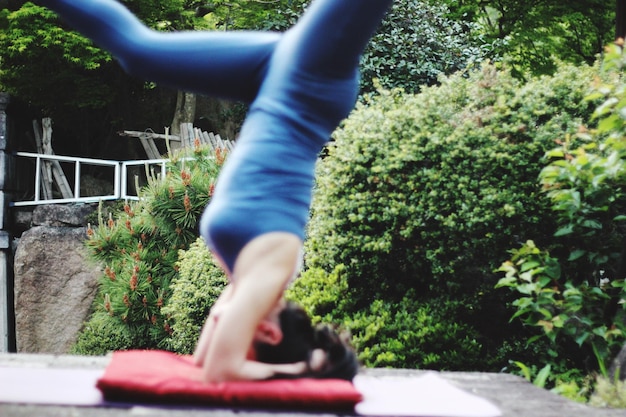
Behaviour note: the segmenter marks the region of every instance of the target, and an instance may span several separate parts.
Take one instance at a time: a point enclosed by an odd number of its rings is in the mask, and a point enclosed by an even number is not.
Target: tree
[[[87,39],[68,28],[48,9],[27,2],[12,12],[5,9],[0,16],[0,25],[5,28],[0,34],[0,89],[13,95],[16,101],[27,103],[31,108],[40,109],[42,114],[54,118],[56,138],[63,137],[64,141],[55,145],[58,152],[92,156],[113,157],[116,151],[129,154],[128,142],[113,141],[114,133],[123,125],[134,121],[143,127],[163,115],[163,107],[155,104],[168,100],[165,92],[141,81],[128,77],[106,52],[96,47]],[[137,6],[134,1],[128,6]]]
[[[127,76],[107,53],[95,47],[90,41],[68,28],[49,10],[31,3],[16,0],[0,10],[0,90],[8,92],[15,98],[14,102],[23,102],[54,119],[56,138],[63,137],[65,142],[54,147],[63,146],[71,153],[86,156],[114,157],[120,152],[131,157],[133,150],[128,148],[130,142],[119,142],[114,132],[123,129],[143,130],[148,126],[165,126],[175,120],[175,125],[182,121],[193,121],[194,95],[178,93],[181,100],[176,104],[176,92]],[[200,29],[213,30],[255,28],[265,25],[274,29],[287,27],[287,22],[295,16],[303,4],[302,0],[269,2],[254,0],[234,0],[228,3],[217,0],[207,9],[204,2],[193,0],[128,0],[123,3],[150,27],[165,31]],[[65,149],[57,148],[60,153]]]
[[[517,71],[517,76],[523,76],[527,72],[538,74],[551,74],[556,68],[556,61],[561,60],[574,63],[592,63],[602,50],[604,44],[613,40],[616,8],[614,4],[599,0],[577,0],[565,2],[554,0],[537,0],[530,2],[506,1],[492,2],[484,0],[467,0],[462,2],[447,0],[445,2],[450,8],[450,16],[455,19],[475,21],[481,28],[477,34],[489,42],[494,42],[500,53]],[[617,0],[618,7],[623,0]]]
[[[616,20],[615,39],[622,38],[626,38],[626,1],[622,0],[616,0]]]

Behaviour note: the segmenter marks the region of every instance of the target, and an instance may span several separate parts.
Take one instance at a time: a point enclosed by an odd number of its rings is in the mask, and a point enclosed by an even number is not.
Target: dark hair
[[[337,378],[351,381],[358,371],[359,366],[356,354],[346,338],[327,325],[313,326],[309,317],[303,308],[294,303],[287,303],[286,307],[279,314],[280,325],[283,336],[280,344],[272,345],[260,342],[255,344],[256,356],[259,361],[269,363],[291,363],[303,361],[310,362],[312,352],[316,349],[323,349],[326,353],[326,362],[320,370],[310,370],[301,375],[278,375],[277,378],[311,377],[316,378]]]

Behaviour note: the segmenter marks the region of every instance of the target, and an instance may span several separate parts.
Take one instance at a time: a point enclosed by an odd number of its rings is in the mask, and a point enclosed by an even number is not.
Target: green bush
[[[87,322],[86,331],[79,335],[78,346],[85,353],[102,354],[102,346],[110,349],[165,347],[172,330],[162,310],[171,296],[170,282],[176,275],[176,264],[179,249],[185,249],[198,238],[197,223],[204,208],[210,199],[216,177],[224,155],[215,155],[207,148],[199,146],[187,153],[173,156],[168,164],[166,178],[153,177],[141,192],[139,201],[125,205],[123,210],[106,220],[101,218],[97,227],[90,228],[87,243],[92,259],[102,265],[103,273],[95,303],[94,324]],[[100,328],[108,316],[109,321],[101,335],[90,332],[91,328]],[[118,347],[114,344],[115,334],[126,335]]]
[[[617,380],[613,381],[603,377],[598,377],[595,391],[590,400],[590,404],[597,407],[621,408],[626,409],[626,381]]]
[[[168,339],[168,349],[179,353],[188,354],[194,350],[203,324],[210,309],[228,283],[227,277],[210,252],[202,238],[198,238],[187,250],[180,250],[177,264],[178,274],[172,281],[170,286],[171,296],[166,306],[161,311],[165,314],[172,330],[172,337]]]
[[[557,350],[568,357],[579,355],[578,368],[607,375],[607,365],[626,340],[626,281],[626,253],[623,248],[626,241],[626,149],[624,138],[626,132],[623,71],[626,59],[621,47],[614,45],[607,49],[603,65],[604,72],[596,80],[588,101],[601,100],[587,126],[582,126],[575,134],[565,135],[558,142],[559,146],[548,153],[551,162],[541,171],[540,180],[550,201],[558,228],[552,237],[541,246],[530,240],[519,248],[511,251],[511,258],[500,267],[507,275],[499,281],[499,286],[511,288],[516,295],[514,316],[538,330],[530,342],[545,336],[553,345],[547,354],[536,358],[550,364],[555,360]]]
[[[479,349],[475,331],[469,326],[459,322],[457,315],[462,308],[457,302],[444,299],[433,299],[419,304],[414,302],[415,294],[410,293],[398,302],[378,300],[372,302],[370,306],[353,314],[345,313],[354,309],[354,299],[349,295],[348,279],[344,265],[337,265],[329,274],[319,268],[312,268],[303,272],[287,291],[286,296],[302,305],[311,316],[313,321],[333,324],[349,332],[352,337],[352,342],[363,365],[369,367],[402,367],[453,369],[459,370],[470,369],[467,364],[479,361]]]
[[[358,312],[346,320],[346,326],[353,335],[353,343],[359,354],[359,358],[366,366],[377,367],[414,368],[448,370],[473,370],[477,363],[490,363],[490,358],[483,358],[476,330],[459,318],[459,312],[465,308],[462,303],[445,298],[428,300],[427,302],[415,303],[416,294],[410,293],[398,302],[378,300],[372,302],[368,308]]]
[[[344,266],[339,264],[329,273],[320,268],[311,268],[304,271],[300,275],[287,290],[285,294],[286,298],[298,303],[305,308],[310,316],[313,323],[325,323],[341,325],[345,317],[335,314],[351,310],[352,299],[350,297],[347,279]]]
[[[128,326],[120,326],[116,321],[112,320],[109,314],[97,308],[96,310],[82,329],[77,341],[71,348],[70,353],[78,355],[105,355],[112,351],[130,349],[138,345],[146,344],[145,341],[137,343],[138,336],[134,334]]]
[[[405,91],[415,93],[423,87],[437,83],[439,77],[465,68],[488,57],[490,48],[469,36],[472,24],[447,18],[448,8],[440,4],[434,5],[424,1],[406,0],[397,0],[393,4],[364,53],[361,66],[362,76],[361,88],[364,93],[374,92],[374,80],[378,80],[385,89],[402,87]]]
[[[441,80],[441,85],[428,88],[418,95],[408,95],[398,91],[381,91],[380,95],[360,106],[335,134],[335,142],[320,166],[306,248],[308,268],[320,268],[330,273],[336,265],[344,265],[349,287],[346,317],[367,313],[374,299],[386,303],[412,303],[439,308],[447,304],[448,312],[461,327],[470,326],[474,329],[466,332],[486,358],[501,353],[516,343],[504,341],[519,337],[520,326],[509,325],[510,312],[502,295],[493,288],[498,279],[496,269],[508,255],[506,251],[528,233],[548,237],[557,229],[554,220],[549,214],[549,203],[537,181],[545,153],[564,132],[575,132],[582,121],[592,113],[593,105],[583,100],[594,72],[593,68],[562,66],[554,77],[537,78],[523,84],[504,71],[487,65],[467,77],[459,74]],[[495,358],[488,364],[480,360],[466,365],[477,369],[499,369],[508,363],[504,358]],[[441,333],[431,332],[426,343],[442,346],[453,341],[439,343],[435,340]],[[449,368],[449,355],[443,355],[434,367]]]

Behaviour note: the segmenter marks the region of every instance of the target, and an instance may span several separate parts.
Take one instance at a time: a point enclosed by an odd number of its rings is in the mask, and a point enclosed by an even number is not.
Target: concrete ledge
[[[460,372],[440,372],[442,377],[463,389],[490,400],[500,408],[504,417],[626,417],[626,410],[598,409],[574,402],[536,387],[519,377],[507,374]],[[293,416],[309,417],[322,415],[303,412],[215,408],[200,408],[152,407],[136,406],[131,408],[73,407],[9,404],[0,404],[0,417],[63,417],[67,416],[80,417],[107,417],[111,416],[128,417],[159,417],[164,416],[179,417],[210,417],[227,416],[248,417]],[[99,369],[104,369],[109,361],[108,357],[63,356],[34,354],[0,354],[0,366],[21,367],[45,367]],[[385,369],[363,369],[364,374],[375,376],[418,376],[424,372],[417,370]],[[324,413],[324,417],[333,416]]]

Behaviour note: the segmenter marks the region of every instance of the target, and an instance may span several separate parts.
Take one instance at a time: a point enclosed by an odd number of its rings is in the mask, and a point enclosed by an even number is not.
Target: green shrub
[[[459,322],[457,315],[462,308],[454,300],[440,299],[427,300],[423,303],[418,304],[414,302],[415,294],[408,294],[398,302],[376,300],[367,308],[352,314],[345,313],[353,309],[353,299],[350,297],[346,269],[343,265],[338,265],[329,274],[319,268],[308,269],[293,283],[286,296],[302,305],[311,316],[314,322],[322,322],[336,325],[351,334],[353,344],[363,365],[369,367],[398,367],[462,369],[470,369],[467,365],[482,359],[477,356],[480,351],[474,330],[469,326]],[[442,367],[444,361],[446,366]]]
[[[94,345],[94,353],[101,353],[100,346],[123,349],[128,347],[141,348],[164,347],[172,331],[162,310],[169,300],[171,293],[169,285],[176,273],[176,264],[179,249],[185,249],[197,239],[197,225],[200,216],[212,193],[214,183],[224,155],[215,155],[207,148],[199,146],[187,153],[173,156],[168,164],[166,177],[162,179],[155,176],[141,192],[139,201],[125,205],[124,210],[106,220],[101,218],[98,226],[89,230],[90,237],[87,242],[92,259],[102,265],[104,271],[95,303],[94,321],[103,322],[107,316],[110,321],[109,328],[118,327],[118,333],[126,335],[120,346],[115,346],[106,332],[102,334],[103,342],[96,341],[97,335],[86,332],[79,336],[78,344],[83,346],[81,350],[88,351],[87,345]],[[99,327],[88,322],[87,329]]]
[[[311,318],[312,322],[317,323],[321,322],[326,323],[340,325],[345,317],[334,315],[338,312],[342,312],[350,310],[351,300],[348,290],[348,284],[344,266],[339,264],[329,273],[320,268],[311,268],[304,271],[301,274],[286,291],[285,297],[303,306]]]
[[[353,337],[353,343],[359,354],[359,358],[366,366],[377,367],[414,368],[448,370],[472,370],[477,362],[488,362],[490,358],[483,358],[477,332],[471,326],[458,319],[459,312],[464,308],[461,303],[444,298],[440,299],[432,299],[422,303],[416,303],[414,294],[410,293],[398,302],[374,301],[368,308],[358,312],[346,320],[346,325]]]
[[[148,341],[138,341],[138,335],[134,334],[128,326],[121,326],[115,321],[105,312],[98,308],[92,315],[82,330],[77,341],[72,347],[70,353],[78,355],[96,355],[100,356],[105,355],[112,351],[130,349],[138,345],[146,345]]]
[[[626,340],[626,281],[626,253],[623,246],[626,241],[626,227],[624,223],[626,208],[626,149],[624,138],[626,133],[623,70],[626,59],[621,47],[614,45],[607,50],[603,67],[604,71],[594,84],[594,92],[587,98],[590,102],[601,100],[588,127],[582,126],[576,134],[565,135],[558,141],[559,147],[548,152],[550,163],[541,171],[540,180],[550,201],[558,228],[552,237],[540,246],[530,240],[520,248],[511,251],[511,258],[500,267],[507,275],[499,281],[499,286],[511,288],[516,295],[514,317],[519,317],[525,324],[539,328],[529,343],[544,336],[552,342],[551,352],[558,350],[568,357],[580,355],[577,367],[607,375],[607,365]],[[557,355],[553,354],[539,358],[550,364]]]
[[[179,353],[188,354],[194,350],[203,324],[210,309],[228,283],[227,277],[210,252],[202,238],[198,238],[188,249],[179,251],[178,274],[172,281],[170,286],[171,296],[166,306],[162,309],[162,313],[166,315],[172,330],[172,337],[168,339],[168,349]]]
[[[406,95],[399,91],[381,91],[380,95],[358,107],[335,135],[335,142],[320,166],[306,248],[308,268],[320,268],[329,272],[337,265],[344,265],[349,287],[346,317],[367,312],[374,299],[393,304],[412,301],[417,306],[431,304],[433,309],[449,304],[448,309],[459,325],[472,327],[470,340],[478,341],[472,346],[488,356],[502,351],[506,339],[519,337],[520,327],[508,324],[510,313],[502,296],[493,289],[499,275],[495,271],[507,255],[507,250],[528,233],[549,237],[557,227],[549,212],[549,203],[537,181],[545,153],[564,132],[575,132],[582,121],[592,113],[593,105],[583,100],[594,72],[592,68],[563,66],[554,77],[536,78],[523,85],[508,73],[486,66],[466,77],[459,74],[441,80],[441,86],[428,88],[418,95]],[[498,369],[508,363],[506,358],[495,358],[489,365],[480,360],[467,367]],[[431,332],[426,343],[442,346],[453,341],[437,343],[438,332]],[[442,355],[436,366],[448,368],[450,355]]]
[[[469,36],[473,24],[462,21],[455,21],[446,17],[448,11],[446,6],[439,4],[429,4],[425,1],[405,0],[397,0],[393,4],[381,24],[376,34],[369,43],[362,60],[362,92],[367,93],[374,92],[374,80],[378,80],[387,89],[399,87],[410,93],[418,92],[422,87],[435,84],[440,76],[451,74],[486,59],[490,47],[478,42]]]
[[[626,381],[617,380],[613,381],[603,377],[598,377],[596,384],[596,389],[590,400],[590,404],[597,407],[626,408]]]

